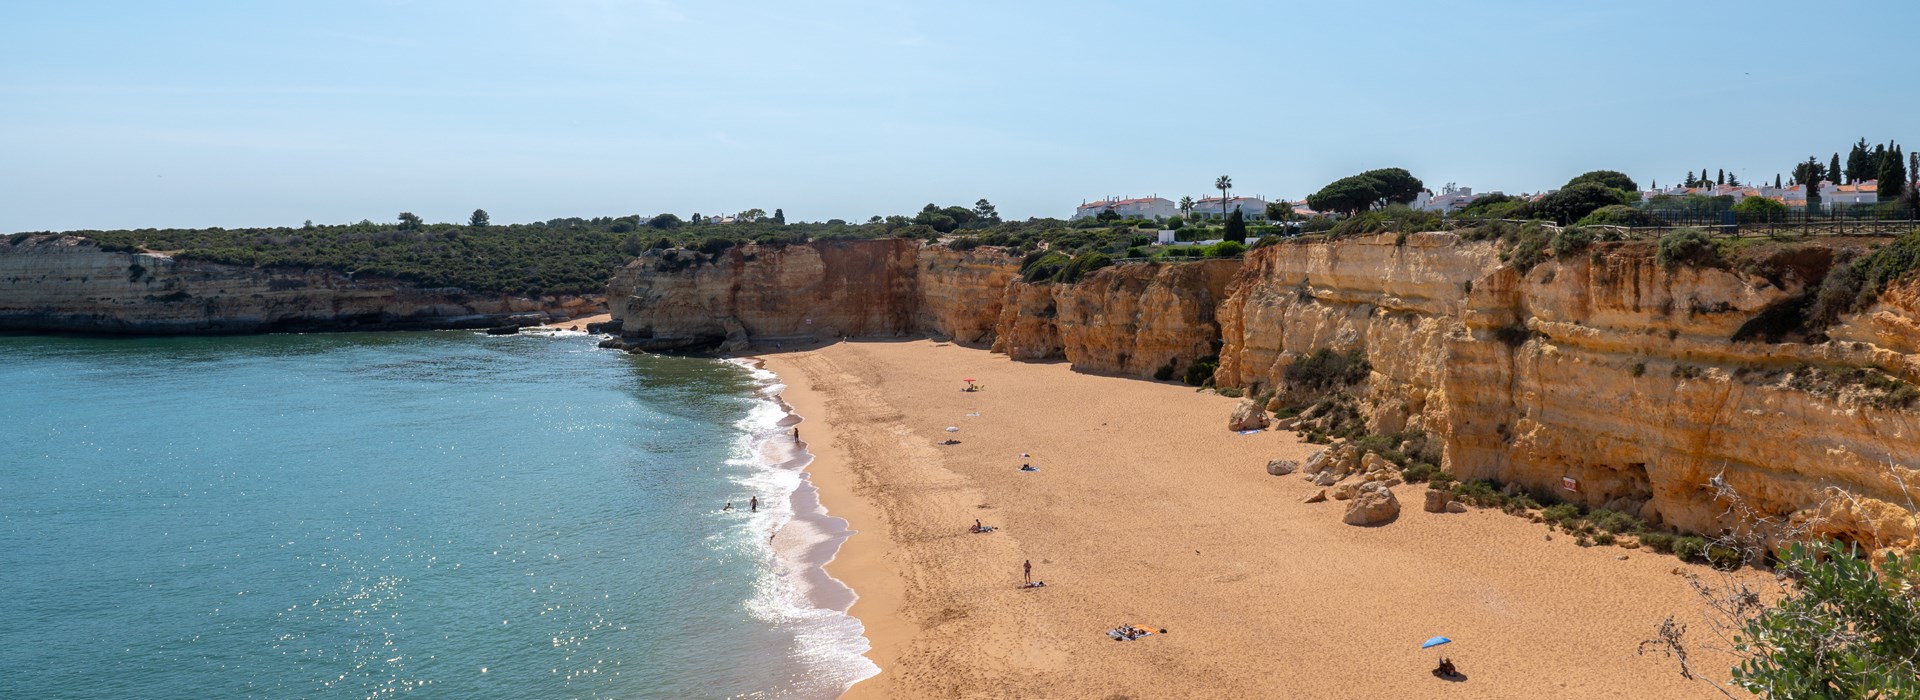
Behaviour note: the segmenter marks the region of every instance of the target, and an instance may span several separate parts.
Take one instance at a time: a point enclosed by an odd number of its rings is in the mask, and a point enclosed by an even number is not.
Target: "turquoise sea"
[[[793,516],[792,495],[801,473],[766,456],[786,434],[765,373],[721,361],[631,355],[597,349],[585,335],[487,337],[470,331],[149,339],[0,336],[0,698],[313,698],[830,697],[872,671],[857,621],[813,603],[797,563],[773,551],[769,535]],[[746,512],[752,495],[762,499],[761,513]]]

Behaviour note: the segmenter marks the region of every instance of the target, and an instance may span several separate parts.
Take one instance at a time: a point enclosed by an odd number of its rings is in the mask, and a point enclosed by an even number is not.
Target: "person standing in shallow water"
[[[751,498],[750,504],[751,508],[751,512],[757,512],[758,504],[758,500],[757,495]]]

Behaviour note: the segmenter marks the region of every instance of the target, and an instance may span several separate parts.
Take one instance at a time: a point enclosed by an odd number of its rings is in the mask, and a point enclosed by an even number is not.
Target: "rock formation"
[[[601,302],[587,297],[524,298],[451,289],[424,289],[394,280],[346,275],[326,269],[254,268],[181,259],[162,254],[106,251],[81,236],[35,235],[0,242],[0,330],[61,331],[142,334],[242,333],[284,331],[473,328],[531,325],[596,313]]]
[[[1414,434],[1456,478],[1494,480],[1558,499],[1629,512],[1671,529],[1710,533],[1741,526],[1713,486],[1716,476],[1758,514],[1778,516],[1872,546],[1913,546],[1916,529],[1907,485],[1920,484],[1920,428],[1910,407],[1883,399],[1861,371],[1906,385],[1920,380],[1920,285],[1891,288],[1869,309],[1827,330],[1828,343],[1747,340],[1742,330],[1817,288],[1835,254],[1817,241],[1788,252],[1789,265],[1662,268],[1650,242],[1598,244],[1521,270],[1504,261],[1495,243],[1468,243],[1447,232],[1267,246],[1251,250],[1243,262],[1125,263],[1098,270],[1075,284],[1029,284],[1018,280],[1019,258],[999,248],[959,252],[902,241],[856,241],[730,249],[720,260],[681,269],[653,253],[617,277],[612,292],[623,335],[641,347],[716,347],[729,338],[722,319],[736,319],[748,340],[925,333],[1031,360],[1066,359],[1079,370],[1139,377],[1180,376],[1200,359],[1218,355],[1215,383],[1285,403],[1287,367],[1318,349],[1362,353],[1371,372],[1352,388],[1369,432]],[[1375,456],[1346,449],[1309,459],[1302,472],[1327,487],[1359,474],[1366,483],[1396,480]]]

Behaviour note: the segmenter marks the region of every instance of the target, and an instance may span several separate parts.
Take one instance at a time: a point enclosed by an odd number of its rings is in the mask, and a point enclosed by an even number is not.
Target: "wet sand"
[[[1680,679],[1671,661],[1635,652],[1668,613],[1696,623],[1700,605],[1668,556],[1609,547],[1582,548],[1541,526],[1493,511],[1432,515],[1421,510],[1421,484],[1397,487],[1403,513],[1389,525],[1365,528],[1341,524],[1344,503],[1302,504],[1316,488],[1296,476],[1268,477],[1262,466],[1271,458],[1303,459],[1318,449],[1286,433],[1232,434],[1223,427],[1235,400],[1177,385],[1076,373],[1063,363],[1016,363],[985,351],[923,341],[849,343],[760,355],[788,386],[783,396],[797,414],[821,503],[854,530],[826,570],[859,595],[850,611],[865,624],[881,674],[853,687],[847,697],[1619,697],[1716,697],[1712,688]],[[1442,649],[1466,676],[1455,683],[1429,675],[1438,654],[1418,645],[1435,634],[1456,640]],[[1125,622],[1170,633],[1136,641],[1114,642],[1104,632]],[[1020,591],[1021,562],[1029,560],[1047,588]],[[965,532],[976,517],[1002,530],[985,536]],[[1718,672],[1729,664],[1700,651],[1695,664]],[[1021,452],[1031,452],[1039,473],[1018,472]],[[979,379],[986,391],[960,392],[966,377]]]

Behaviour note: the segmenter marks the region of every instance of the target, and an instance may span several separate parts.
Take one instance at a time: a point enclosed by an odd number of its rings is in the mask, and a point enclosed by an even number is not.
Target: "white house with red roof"
[[[1072,219],[1081,219],[1099,216],[1102,212],[1111,209],[1116,215],[1126,219],[1166,219],[1180,214],[1177,204],[1165,198],[1155,196],[1144,198],[1106,198],[1096,201],[1086,202],[1077,207]]]

